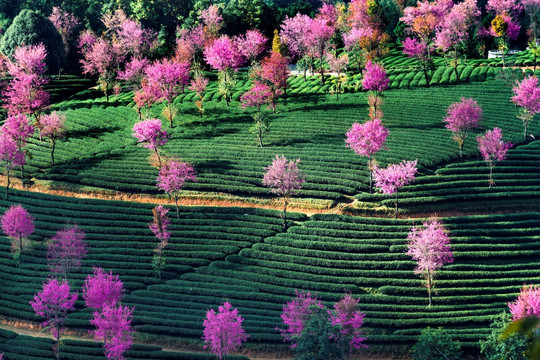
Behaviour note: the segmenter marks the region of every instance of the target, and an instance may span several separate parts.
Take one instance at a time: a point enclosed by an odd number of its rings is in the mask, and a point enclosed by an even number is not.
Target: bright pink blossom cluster
[[[394,194],[402,187],[414,181],[417,170],[417,160],[412,161],[404,161],[398,164],[391,164],[386,168],[383,169],[379,168],[375,168],[374,173],[374,177],[377,187],[379,187],[384,194]]]
[[[72,226],[59,231],[52,237],[48,247],[47,257],[49,269],[54,273],[61,274],[66,280],[71,272],[79,268],[82,260],[86,255],[88,250],[88,246],[84,240],[85,238],[85,233],[76,226]]]
[[[27,210],[20,205],[12,205],[4,214],[1,219],[2,229],[5,234],[11,238],[16,239],[22,238],[26,238],[31,235],[34,231],[34,218],[29,214]]]
[[[387,89],[389,81],[387,74],[383,67],[379,64],[368,61],[365,66],[365,70],[363,72],[363,76],[362,85],[364,90],[368,90],[372,91],[381,92]]]
[[[93,313],[93,318],[89,322],[97,328],[92,331],[96,340],[100,341],[104,341],[104,352],[107,359],[114,360],[125,360],[124,353],[131,347],[133,330],[131,325],[134,308],[113,304],[105,304],[100,310]]]
[[[345,338],[349,339],[349,353],[353,349],[368,348],[363,342],[367,339],[363,335],[361,329],[365,315],[366,314],[358,310],[359,299],[354,299],[350,294],[346,294],[339,302],[334,303],[334,310],[330,317],[331,324],[340,328],[340,335]]]
[[[237,43],[231,38],[225,35],[217,39],[208,47],[204,50],[204,54],[206,62],[218,71],[233,70],[237,70],[244,62],[244,58],[242,55]]]
[[[278,329],[285,341],[292,342],[292,347],[296,347],[295,338],[299,337],[303,331],[305,322],[308,320],[313,311],[312,311],[311,307],[315,306],[321,309],[324,307],[320,300],[309,292],[306,292],[295,290],[296,297],[289,302],[283,305],[283,312],[281,315],[284,325],[286,325],[286,329]]]
[[[203,322],[204,329],[202,338],[205,342],[205,348],[210,347],[213,353],[221,360],[232,351],[237,350],[250,336],[246,334],[242,326],[243,318],[238,314],[238,310],[232,306],[229,302],[225,302],[223,305],[219,306],[217,314],[213,308],[206,313],[206,318]]]
[[[511,142],[506,142],[502,140],[502,130],[496,127],[495,129],[489,130],[482,136],[478,136],[477,140],[478,144],[478,147],[483,159],[487,162],[501,161],[505,159],[506,157],[507,150],[513,146]]]
[[[132,135],[137,138],[138,142],[142,146],[148,149],[156,151],[159,147],[164,146],[167,142],[168,138],[167,131],[163,130],[162,127],[161,120],[157,119],[146,119],[148,120],[141,121],[135,124],[133,128],[134,133]]]
[[[248,107],[256,107],[259,112],[263,105],[267,104],[271,101],[272,93],[272,89],[268,85],[259,82],[255,82],[250,90],[243,94],[240,99],[242,106],[244,110]]]
[[[149,224],[149,228],[160,241],[165,242],[170,238],[171,234],[168,228],[171,223],[167,216],[169,209],[164,208],[161,204],[153,209],[153,221]]]
[[[513,302],[508,304],[512,318],[515,321],[527,317],[531,316],[540,317],[540,287],[531,285],[529,286],[524,286],[516,300]]]
[[[118,275],[113,275],[112,271],[108,273],[101,268],[95,266],[93,270],[93,275],[89,275],[86,279],[83,286],[83,297],[86,303],[86,306],[95,309],[100,309],[106,306],[113,306],[121,301],[121,300],[124,295],[124,289],[123,284]]]
[[[514,95],[511,100],[517,105],[525,109],[532,114],[540,113],[540,88],[537,76],[528,76],[519,83],[513,88]]]
[[[444,226],[435,218],[423,223],[423,228],[413,227],[408,235],[408,248],[407,255],[411,256],[417,263],[414,273],[421,274],[428,272],[433,272],[440,268],[445,264],[453,262],[453,255],[450,246],[450,239]]]
[[[384,144],[389,133],[388,129],[384,127],[380,119],[373,119],[362,124],[356,123],[353,124],[351,129],[346,133],[346,146],[351,148],[357,155],[369,157],[383,148]]]
[[[282,197],[289,197],[297,192],[296,190],[300,189],[305,180],[305,175],[298,169],[298,165],[300,159],[288,161],[284,156],[279,156],[277,155],[272,164],[265,168],[266,172],[263,178],[263,185],[272,188],[271,192]]]

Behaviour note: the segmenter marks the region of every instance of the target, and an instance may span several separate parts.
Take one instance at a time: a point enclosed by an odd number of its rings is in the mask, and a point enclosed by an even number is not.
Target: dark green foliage
[[[59,69],[65,67],[65,51],[61,36],[50,21],[45,17],[31,10],[25,9],[20,12],[14,19],[12,23],[0,40],[0,52],[8,56],[12,56],[16,47],[23,45],[35,45],[41,43],[45,45],[48,54],[46,59],[47,69],[47,73],[57,74]]]
[[[506,327],[510,323],[511,318],[507,311],[497,317],[491,325],[492,331],[486,339],[485,341],[480,341],[481,352],[486,358],[486,360],[498,360],[502,359],[509,360],[527,360],[526,352],[529,341],[523,335],[515,334],[504,340],[500,339]]]
[[[461,360],[461,346],[458,341],[453,340],[447,332],[443,328],[433,329],[428,326],[421,334],[417,343],[413,346],[411,354],[414,360]]]

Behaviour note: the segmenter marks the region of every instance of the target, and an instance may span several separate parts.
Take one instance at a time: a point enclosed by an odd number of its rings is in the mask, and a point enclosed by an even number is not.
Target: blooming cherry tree
[[[481,119],[482,114],[482,110],[475,100],[471,98],[470,99],[462,98],[461,101],[451,104],[447,111],[447,116],[442,120],[446,123],[445,128],[453,132],[453,138],[458,144],[460,157],[462,157],[462,151],[464,142],[469,133],[472,128],[477,128]]]
[[[365,348],[368,347],[362,343],[367,339],[362,336],[361,328],[363,324],[363,320],[365,316],[365,313],[361,312],[358,308],[359,299],[355,299],[349,294],[345,294],[343,298],[334,304],[334,310],[330,318],[332,325],[337,325],[341,329],[339,334],[342,339],[335,339],[338,341],[346,343],[348,345],[348,349],[347,353],[350,354],[355,349]]]
[[[265,50],[266,44],[268,40],[258,29],[253,30],[248,30],[245,34],[241,36],[237,39],[238,47],[243,57],[249,61],[251,65],[255,64],[258,56]]]
[[[3,215],[1,219],[3,233],[11,238],[12,242],[11,246],[14,253],[14,258],[17,262],[17,266],[21,265],[23,250],[25,246],[24,245],[28,238],[34,231],[34,218],[20,205],[12,205]]]
[[[63,229],[57,232],[57,234],[51,238],[48,247],[47,257],[49,268],[53,273],[60,274],[67,282],[70,273],[80,267],[81,261],[86,255],[88,250],[88,246],[84,240],[85,238],[85,233],[76,226]]]
[[[22,114],[17,115],[8,116],[3,125],[1,131],[5,134],[9,136],[16,142],[19,153],[21,153],[24,159],[24,161],[20,161],[19,163],[21,171],[21,180],[24,186],[24,163],[25,165],[26,152],[25,148],[27,144],[28,140],[34,133],[34,129],[26,115]]]
[[[283,213],[283,225],[285,231],[287,229],[286,212],[290,197],[295,194],[305,181],[305,175],[298,169],[298,165],[300,159],[288,161],[284,156],[276,156],[271,165],[265,167],[266,173],[265,173],[262,181],[263,185],[271,188],[271,192],[281,197],[284,204]]]
[[[371,194],[373,187],[373,171],[375,167],[373,155],[383,148],[384,144],[389,133],[388,129],[383,126],[379,118],[367,121],[364,124],[354,123],[351,129],[346,134],[346,146],[351,148],[357,155],[368,157],[368,168],[370,179],[369,189]]]
[[[417,170],[417,160],[413,161],[404,161],[398,164],[390,164],[387,168],[383,169],[375,167],[374,172],[374,177],[376,185],[385,194],[391,195],[395,193],[395,216],[397,219],[398,213],[398,193],[400,188],[414,181]]]
[[[164,146],[167,142],[168,138],[167,132],[164,130],[162,128],[161,120],[157,119],[146,119],[148,120],[141,121],[135,124],[133,128],[134,133],[132,134],[138,141],[139,145],[153,151],[158,160],[159,168],[160,170],[162,166],[160,152],[159,154],[160,147]]]
[[[0,163],[6,170],[7,184],[6,182],[5,195],[7,201],[9,194],[8,192],[9,190],[11,176],[11,172],[15,167],[24,165],[25,159],[24,153],[20,151],[15,140],[10,136],[2,131],[0,134]]]
[[[349,57],[347,53],[342,53],[339,57],[332,54],[331,52],[326,55],[326,61],[328,64],[330,71],[338,74],[334,80],[335,82],[333,87],[333,91],[336,95],[336,100],[339,100],[339,94],[343,92],[342,86],[346,81],[346,75],[342,73],[347,69],[349,61]]]
[[[243,318],[238,314],[238,310],[232,306],[229,302],[225,302],[222,306],[219,306],[217,314],[213,308],[206,313],[206,318],[203,322],[204,329],[202,338],[205,342],[205,348],[210,347],[213,353],[221,360],[232,351],[237,350],[250,336],[246,334],[242,326]]]
[[[65,50],[67,56],[70,49],[70,45],[74,38],[76,29],[82,24],[79,18],[68,12],[63,10],[58,7],[53,7],[49,19],[57,30],[61,36]]]
[[[278,52],[272,51],[270,55],[264,58],[261,62],[260,70],[257,75],[260,77],[261,81],[265,83],[271,87],[271,100],[273,112],[276,110],[276,101],[288,87],[287,80],[290,74],[290,70],[288,66],[288,60]]]
[[[65,124],[66,118],[65,114],[54,112],[50,114],[46,115],[41,118],[40,136],[44,138],[49,138],[51,143],[51,161],[53,167],[55,165],[54,156],[57,141],[65,135]]]
[[[204,29],[207,39],[215,39],[223,25],[223,17],[219,12],[220,8],[216,5],[210,5],[209,7],[201,11],[199,17],[202,21],[204,25]]]
[[[166,161],[164,165],[160,170],[157,179],[157,187],[168,194],[174,197],[177,216],[179,219],[178,196],[186,181],[196,181],[196,172],[191,164],[174,159],[171,159]]]
[[[203,76],[198,76],[193,80],[191,81],[191,85],[189,89],[195,92],[199,98],[195,103],[198,109],[201,118],[202,118],[204,113],[203,100],[203,94],[208,84],[209,80]]]
[[[513,302],[508,304],[513,321],[532,316],[536,317],[540,317],[540,287],[531,285],[529,286],[524,286],[519,295],[517,299]]]
[[[287,327],[286,329],[278,329],[285,341],[293,343],[291,345],[294,349],[296,339],[300,336],[304,328],[304,324],[309,318],[313,311],[313,307],[323,308],[323,304],[318,300],[316,296],[312,296],[311,292],[306,292],[295,290],[296,297],[289,302],[283,305],[283,312],[280,316]]]
[[[423,224],[424,228],[413,227],[408,235],[408,248],[407,255],[411,256],[413,260],[417,261],[417,265],[415,269],[415,273],[423,275],[426,281],[426,286],[428,290],[429,306],[432,306],[432,295],[431,291],[433,286],[435,273],[439,269],[445,264],[453,262],[453,256],[450,247],[450,239],[444,226],[437,219],[433,218]]]
[[[535,76],[528,76],[513,88],[514,95],[512,98],[513,103],[521,108],[521,112],[518,117],[523,121],[524,129],[524,140],[526,139],[528,128],[533,119],[535,114],[540,113],[540,87],[538,83],[538,78]]]
[[[263,106],[271,101],[272,97],[272,89],[268,85],[259,82],[255,82],[250,90],[243,94],[240,99],[244,110],[248,107],[253,107],[257,109],[253,116],[254,120],[254,124],[250,129],[250,131],[256,133],[260,147],[263,147],[262,137],[268,130],[268,122],[262,111]]]
[[[493,180],[493,170],[496,161],[503,161],[506,157],[507,150],[512,147],[512,143],[503,141],[502,138],[502,131],[499,127],[492,130],[487,131],[483,136],[477,136],[478,147],[483,159],[488,164],[489,170],[488,183],[489,181],[489,189],[495,184]]]
[[[382,104],[381,98],[382,96],[382,92],[388,88],[389,79],[385,70],[381,65],[368,61],[363,72],[362,88],[366,90],[373,92],[368,99],[370,106],[370,117],[373,119],[382,117],[382,111],[379,109]]]
[[[42,291],[38,293],[30,303],[36,314],[47,319],[40,326],[50,328],[52,333],[56,340],[56,359],[60,360],[60,340],[64,332],[63,325],[68,311],[73,310],[75,302],[79,294],[70,294],[70,287],[66,280],[61,283],[56,279],[52,278],[42,285],[43,287]]]
[[[133,330],[131,325],[134,308],[118,305],[114,303],[102,305],[104,306],[93,313],[93,318],[89,322],[97,328],[93,332],[95,340],[104,341],[104,353],[106,358],[110,360],[125,360],[124,353],[131,347]]]
[[[158,273],[158,277],[161,281],[162,271],[165,265],[165,259],[163,253],[164,248],[168,245],[168,239],[170,238],[171,234],[168,228],[171,222],[168,218],[167,214],[169,210],[164,208],[164,207],[160,205],[152,209],[153,215],[153,221],[149,224],[149,228],[154,234],[160,242],[156,249],[154,251],[155,253],[152,262],[153,269]]]
[[[121,301],[121,300],[124,295],[124,289],[123,284],[118,275],[113,275],[112,271],[108,273],[101,268],[95,266],[93,270],[93,275],[89,275],[86,279],[83,286],[83,297],[87,307],[95,309],[100,309],[106,306],[113,306]]]

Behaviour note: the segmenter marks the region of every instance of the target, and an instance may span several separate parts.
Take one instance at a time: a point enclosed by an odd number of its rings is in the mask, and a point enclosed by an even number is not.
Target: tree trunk
[[[372,155],[369,155],[368,165],[369,177],[369,193],[372,194],[373,190],[373,186],[372,165]]]
[[[432,296],[431,292],[432,282],[432,275],[430,271],[428,269],[427,274],[427,282],[428,296],[429,302],[428,306],[431,306],[432,304]]]
[[[320,53],[320,65],[321,81],[321,85],[324,85],[324,74],[323,59],[324,53],[322,50]]]
[[[178,193],[176,192],[174,193],[175,203],[176,209],[177,219],[179,219],[179,215],[178,198]]]
[[[458,67],[458,51],[456,47],[454,50],[454,69],[457,79],[458,83],[460,80],[460,78],[457,67]]]
[[[60,329],[61,328],[57,327],[57,331],[56,346],[56,359],[59,360],[60,360]]]
[[[489,188],[491,188],[494,183],[493,180],[493,161],[489,161]]]
[[[7,201],[9,197],[9,192],[8,192],[10,184],[10,170],[8,167],[7,172],[7,183],[5,191],[5,197]]]
[[[303,73],[304,82],[306,82],[307,78],[307,68],[308,67],[304,68],[304,75]]]
[[[158,161],[158,165],[160,171],[162,168],[162,163],[158,148],[156,146],[155,151]]]
[[[25,186],[24,177],[24,164],[22,165],[20,165],[21,175],[21,181],[24,189]]]
[[[524,136],[523,140],[526,141],[527,135],[528,124],[528,120],[525,120],[524,123]]]
[[[56,141],[57,140],[51,139],[52,143],[51,157],[52,165],[53,166],[55,165],[54,156]]]
[[[397,220],[398,216],[398,190],[396,189],[395,206],[395,217]]]
[[[19,235],[19,255],[17,267],[19,267],[20,268],[22,260],[23,249],[22,244],[22,235]]]
[[[424,76],[425,74],[426,83],[426,87],[430,87],[430,80],[428,75],[427,66],[428,65],[424,64],[423,68]]]
[[[462,154],[463,142],[465,141],[461,140],[458,142],[459,150],[459,154],[460,158],[462,158]]]
[[[283,227],[285,232],[287,229],[287,221],[286,212],[288,203],[288,199],[284,198],[283,197],[284,202],[283,215]]]
[[[169,112],[168,116],[171,129],[172,127],[173,129],[173,121],[172,106],[172,102],[170,101],[168,101],[168,106]]]

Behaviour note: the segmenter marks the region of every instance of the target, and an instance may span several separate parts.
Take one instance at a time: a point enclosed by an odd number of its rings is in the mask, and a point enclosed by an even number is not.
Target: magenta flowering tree
[[[106,358],[110,360],[126,360],[124,353],[131,347],[132,341],[132,335],[134,331],[131,326],[132,319],[134,308],[113,304],[104,304],[103,307],[93,313],[93,318],[89,322],[97,328],[93,332],[95,340],[103,341],[104,353]]]
[[[204,26],[204,30],[207,38],[211,39],[215,39],[218,35],[223,25],[223,18],[220,12],[220,8],[216,5],[210,5],[209,7],[201,11],[199,18],[203,22]]]
[[[292,348],[296,347],[296,340],[302,334],[305,324],[308,320],[313,312],[314,307],[321,309],[324,307],[320,300],[309,292],[295,290],[296,297],[290,301],[283,305],[283,313],[280,315],[286,328],[284,329],[278,329],[285,342],[291,342],[291,346]]]
[[[383,115],[380,109],[382,102],[381,98],[383,91],[387,89],[389,81],[387,74],[383,67],[377,63],[373,63],[369,60],[366,64],[363,73],[362,88],[371,92],[370,96],[368,98],[368,102],[370,106],[370,115],[371,119],[379,118],[380,119]]]
[[[39,127],[39,116],[42,110],[48,106],[49,102],[49,94],[43,89],[43,85],[48,84],[48,79],[44,77],[45,67],[45,59],[47,56],[47,51],[44,45],[40,43],[39,45],[21,46],[16,48],[13,57],[13,61],[8,61],[7,66],[8,72],[12,79],[7,85],[3,94],[5,97],[4,108],[8,111],[8,115],[31,114],[35,116],[36,122]]]
[[[51,239],[48,245],[47,259],[50,271],[56,274],[60,274],[65,281],[69,282],[69,275],[80,267],[81,261],[86,255],[88,250],[88,246],[84,240],[85,238],[85,233],[76,226],[72,226],[59,231]]]
[[[11,172],[15,167],[24,165],[25,160],[25,156],[19,149],[15,140],[10,136],[2,131],[0,131],[0,162],[6,170],[6,175],[7,181],[5,191],[5,197],[7,201],[9,194],[9,189],[11,176]]]
[[[329,67],[330,71],[337,74],[336,78],[334,80],[333,92],[335,92],[336,96],[336,100],[339,100],[339,94],[343,92],[342,86],[346,81],[346,76],[342,73],[346,70],[349,63],[349,57],[347,53],[343,53],[338,57],[331,53],[327,53],[326,57],[326,61]]]
[[[108,273],[101,268],[95,266],[93,270],[93,275],[88,275],[84,282],[82,294],[87,307],[95,309],[100,309],[106,306],[113,306],[121,301],[124,295],[124,289],[123,284],[118,275],[113,275],[112,271]]]
[[[171,223],[167,215],[169,210],[164,208],[162,205],[160,205],[152,209],[153,215],[153,221],[149,224],[149,228],[154,234],[160,242],[154,251],[155,252],[154,256],[152,260],[152,266],[154,270],[158,275],[158,278],[161,280],[163,270],[165,266],[165,258],[163,252],[164,248],[168,245],[168,239],[170,238],[171,234],[168,228]]]
[[[334,304],[334,309],[330,317],[331,324],[340,328],[339,335],[340,339],[336,339],[336,341],[347,345],[348,347],[345,352],[350,355],[354,349],[367,348],[367,346],[363,343],[366,339],[363,335],[361,329],[365,315],[365,314],[358,309],[359,299],[355,299],[349,294],[345,294],[343,298]]]
[[[299,159],[289,161],[283,156],[276,155],[276,157],[273,161],[272,164],[265,168],[266,172],[262,181],[263,185],[271,188],[271,192],[279,196],[283,202],[284,206],[283,211],[283,226],[285,231],[287,227],[286,211],[291,196],[295,194],[305,181],[305,176],[298,168]]]
[[[207,63],[213,68],[219,71],[219,92],[224,95],[228,107],[230,105],[232,93],[236,84],[235,73],[239,67],[243,64],[244,59],[238,47],[238,44],[229,37],[224,35],[212,42],[204,51],[204,56]]]
[[[173,127],[173,119],[176,114],[176,111],[173,107],[173,99],[180,94],[189,83],[190,75],[190,67],[189,63],[178,63],[168,60],[162,60],[151,65],[146,68],[146,77],[150,88],[158,90],[156,96],[157,101],[167,101],[167,105],[164,109],[164,115],[169,121],[171,127]]]
[[[380,188],[383,193],[389,195],[395,194],[395,216],[397,219],[398,213],[398,195],[399,189],[415,180],[415,175],[417,171],[417,160],[413,161],[404,161],[398,164],[390,164],[387,168],[381,169],[376,166],[373,173],[376,187]]]
[[[262,137],[268,130],[269,126],[267,118],[262,110],[264,105],[270,103],[272,98],[272,91],[271,87],[263,83],[255,82],[250,90],[243,94],[240,99],[244,110],[248,107],[252,107],[256,109],[256,111],[253,115],[254,123],[252,127],[249,130],[257,135],[258,142],[260,147],[263,147]]]
[[[519,295],[515,301],[511,303],[508,303],[509,309],[512,316],[512,320],[516,321],[526,317],[540,317],[540,287],[532,285],[526,286],[524,285]]]
[[[132,134],[138,141],[139,145],[153,151],[158,161],[159,169],[163,168],[160,153],[160,148],[166,144],[168,139],[167,131],[163,130],[162,127],[161,120],[157,119],[146,119],[148,120],[141,121],[135,124],[133,128],[134,133]]]
[[[261,62],[260,70],[256,74],[262,82],[270,86],[271,90],[271,103],[273,112],[275,112],[277,99],[286,91],[288,85],[287,80],[290,74],[290,70],[288,64],[288,59],[276,51],[272,51],[270,55],[266,56]]]
[[[75,310],[74,306],[78,293],[70,294],[70,287],[66,280],[61,283],[56,279],[52,278],[43,284],[42,291],[36,294],[30,304],[37,315],[45,318],[45,321],[40,325],[50,329],[56,340],[56,345],[55,349],[56,355],[56,359],[60,360],[60,340],[64,331],[63,325],[68,311]]]
[[[486,6],[486,10],[490,11],[496,14],[495,18],[491,22],[489,30],[490,35],[494,37],[497,45],[502,54],[503,67],[505,67],[505,56],[509,48],[509,40],[516,40],[520,31],[520,26],[518,21],[514,19],[519,17],[522,7],[521,1],[509,0],[488,0]]]
[[[324,83],[324,58],[330,45],[330,40],[334,34],[336,28],[330,24],[322,17],[317,17],[310,22],[309,30],[306,36],[306,44],[311,54],[311,58],[318,58],[320,64],[319,69],[321,76],[321,84]]]
[[[195,101],[195,105],[197,106],[200,116],[202,119],[204,112],[203,101],[203,94],[208,84],[209,80],[203,76],[198,76],[193,80],[191,81],[191,85],[189,89],[195,92],[199,98],[199,99]]]
[[[488,131],[482,136],[477,136],[478,147],[482,157],[488,165],[489,169],[488,183],[490,188],[495,184],[493,180],[493,170],[496,161],[503,161],[506,157],[507,150],[513,146],[511,142],[506,142],[502,140],[502,131],[499,127]]]
[[[23,156],[24,160],[19,162],[21,171],[21,180],[24,186],[24,167],[26,155],[26,147],[28,140],[34,133],[34,129],[26,115],[22,114],[17,115],[8,116],[3,125],[1,131],[5,134],[9,136],[16,142],[18,150]]]
[[[442,223],[433,218],[423,223],[424,228],[413,227],[408,235],[408,248],[407,255],[411,256],[417,263],[415,273],[420,274],[425,278],[429,301],[429,306],[432,306],[432,289],[436,272],[439,269],[445,264],[453,262],[453,255],[450,246],[450,239]]]
[[[53,113],[43,116],[41,119],[40,137],[49,138],[51,145],[51,163],[53,167],[55,165],[54,156],[57,141],[65,135],[65,125],[66,117],[64,113],[51,112]]]
[[[174,197],[177,216],[178,219],[179,217],[178,196],[186,181],[196,181],[196,172],[191,164],[174,159],[170,159],[164,163],[163,167],[160,170],[157,179],[157,187],[165,192],[170,196]]]
[[[467,99],[462,97],[460,101],[450,105],[447,111],[447,115],[442,121],[446,123],[445,127],[452,132],[453,138],[458,144],[460,158],[462,156],[463,144],[471,129],[478,127],[482,114],[482,110],[475,100],[473,98]]]
[[[351,148],[357,155],[368,157],[369,185],[369,190],[372,194],[373,186],[373,172],[375,165],[373,155],[384,147],[384,144],[389,133],[388,129],[383,126],[381,120],[376,118],[368,121],[363,124],[355,123],[353,124],[351,129],[346,133],[346,146]]]
[[[68,12],[63,10],[58,7],[53,7],[49,19],[57,30],[61,36],[64,46],[66,57],[70,53],[71,45],[74,40],[75,34],[78,27],[82,24],[79,18]]]
[[[265,50],[268,39],[257,29],[253,30],[249,30],[243,35],[237,38],[238,47],[243,57],[249,61],[252,66],[255,65],[258,56]]]
[[[518,117],[523,121],[524,129],[524,141],[526,140],[528,127],[530,126],[535,114],[540,113],[540,87],[538,83],[538,78],[535,76],[528,76],[519,83],[513,88],[514,96],[512,98],[513,103],[521,108],[521,111]]]
[[[135,90],[139,90],[140,87],[146,73],[146,69],[150,64],[148,58],[139,58],[133,57],[130,61],[126,63],[124,69],[118,73],[117,79],[123,81],[128,88]]]
[[[34,231],[34,218],[20,205],[12,205],[3,215],[1,219],[2,227],[3,232],[13,241],[11,245],[14,259],[17,263],[17,267],[21,265],[23,251],[26,246],[24,245],[28,242],[28,238]]]
[[[204,329],[202,338],[205,342],[204,348],[210,347],[213,353],[221,360],[232,351],[238,350],[242,343],[246,341],[250,336],[246,334],[242,326],[243,318],[238,314],[238,310],[232,306],[229,302],[225,302],[222,306],[219,306],[217,314],[213,308],[206,313],[206,318],[203,322]]]

